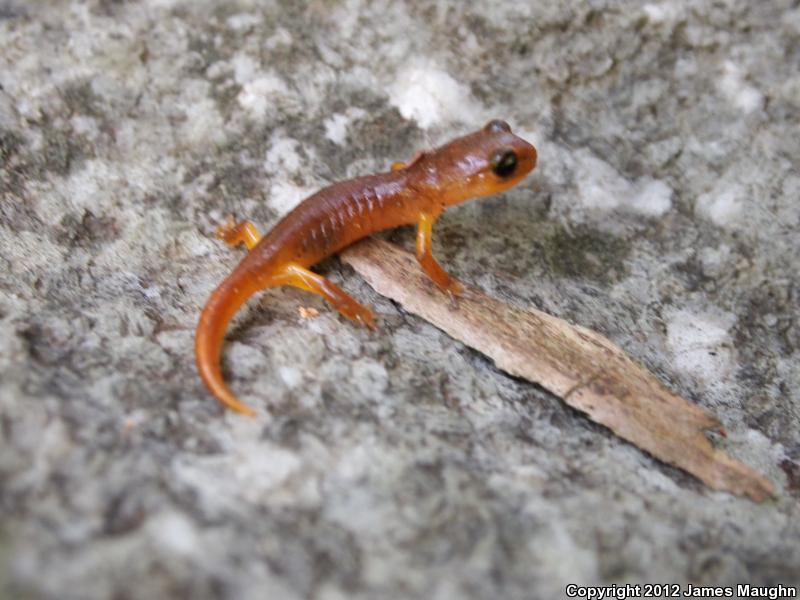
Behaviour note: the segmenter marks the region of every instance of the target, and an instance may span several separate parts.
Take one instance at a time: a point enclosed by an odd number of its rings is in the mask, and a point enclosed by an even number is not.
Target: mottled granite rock
[[[19,598],[537,598],[562,597],[565,585],[615,582],[800,583],[800,277],[800,70],[800,10],[791,2],[481,2],[216,2],[188,0],[36,2],[0,1],[0,461],[0,596]],[[780,497],[763,506],[709,490],[681,472],[665,467],[532,385],[504,376],[483,358],[379,296],[334,258],[320,268],[378,311],[381,331],[356,330],[317,299],[291,289],[271,291],[250,304],[231,334],[224,361],[232,387],[263,414],[254,421],[223,412],[202,387],[192,362],[193,327],[210,291],[242,256],[212,239],[213,226],[231,212],[267,227],[307,193],[331,181],[380,169],[496,116],[505,118],[540,148],[540,168],[525,184],[502,196],[453,209],[437,225],[436,253],[455,275],[509,301],[536,306],[601,331],[655,371],[671,388],[715,413],[730,431],[720,445],[773,480]],[[302,306],[320,310],[316,318],[300,318]],[[408,245],[410,229],[389,236]]]

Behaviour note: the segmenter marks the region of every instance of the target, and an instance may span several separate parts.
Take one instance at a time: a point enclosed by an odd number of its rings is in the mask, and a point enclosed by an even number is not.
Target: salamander
[[[431,253],[432,227],[445,208],[468,200],[498,193],[517,184],[536,167],[537,153],[535,147],[512,133],[510,126],[502,120],[492,120],[485,127],[432,150],[420,152],[408,164],[394,163],[388,172],[364,176],[333,184],[311,195],[285,216],[272,230],[262,237],[251,222],[229,222],[217,229],[217,236],[232,246],[244,244],[249,252],[227,278],[213,291],[200,316],[195,342],[196,363],[202,380],[213,395],[229,409],[252,416],[256,411],[239,401],[223,380],[220,365],[220,357],[227,326],[240,307],[255,293],[273,286],[291,285],[322,296],[342,315],[361,325],[375,329],[374,313],[327,279],[308,268],[371,233],[410,224],[417,224],[416,256],[422,268],[436,285],[453,299],[462,293],[464,287],[440,266]]]

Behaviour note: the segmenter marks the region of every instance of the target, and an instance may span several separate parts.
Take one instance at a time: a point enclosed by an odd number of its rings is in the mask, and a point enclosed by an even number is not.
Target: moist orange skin
[[[218,229],[218,236],[233,246],[243,242],[251,251],[211,295],[201,315],[197,329],[195,346],[197,367],[203,381],[214,396],[225,406],[243,414],[254,415],[254,410],[240,402],[224,382],[219,364],[222,345],[228,324],[240,307],[256,292],[272,286],[292,285],[321,295],[346,317],[366,326],[375,327],[373,313],[323,277],[307,269],[354,242],[375,232],[409,224],[418,224],[417,257],[422,267],[440,289],[454,297],[461,293],[463,287],[445,272],[431,255],[431,231],[433,223],[448,206],[504,191],[522,180],[536,166],[537,152],[531,144],[512,134],[508,125],[500,121],[492,121],[481,130],[456,139],[436,149],[418,154],[407,166],[397,162],[389,172],[360,177],[331,185],[310,196],[282,219],[269,233],[261,238],[251,222],[230,223]],[[512,152],[516,158],[514,172],[498,174],[496,156]]]

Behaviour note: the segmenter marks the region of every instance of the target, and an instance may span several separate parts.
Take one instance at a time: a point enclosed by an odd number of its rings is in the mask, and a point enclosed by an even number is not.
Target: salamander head
[[[414,166],[420,169],[420,188],[427,188],[446,205],[452,205],[474,198],[495,194],[514,186],[536,167],[537,150],[529,143],[513,134],[509,125],[502,120],[492,120],[483,129],[452,141],[426,154]]]

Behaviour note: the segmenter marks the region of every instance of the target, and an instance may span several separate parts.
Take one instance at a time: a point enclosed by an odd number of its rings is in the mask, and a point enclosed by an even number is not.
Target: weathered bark
[[[398,302],[407,310],[424,318],[450,335],[491,358],[501,370],[539,384],[591,418],[661,460],[689,472],[711,487],[761,501],[774,494],[774,488],[766,479],[745,465],[712,446],[705,434],[706,430],[724,431],[717,419],[692,403],[671,392],[653,375],[606,338],[586,328],[572,324],[534,308],[522,309],[493,298],[473,288],[468,288],[455,309],[446,295],[439,292],[419,267],[413,255],[387,242],[376,239],[368,239],[344,251],[343,260],[354,267],[378,292]]]

